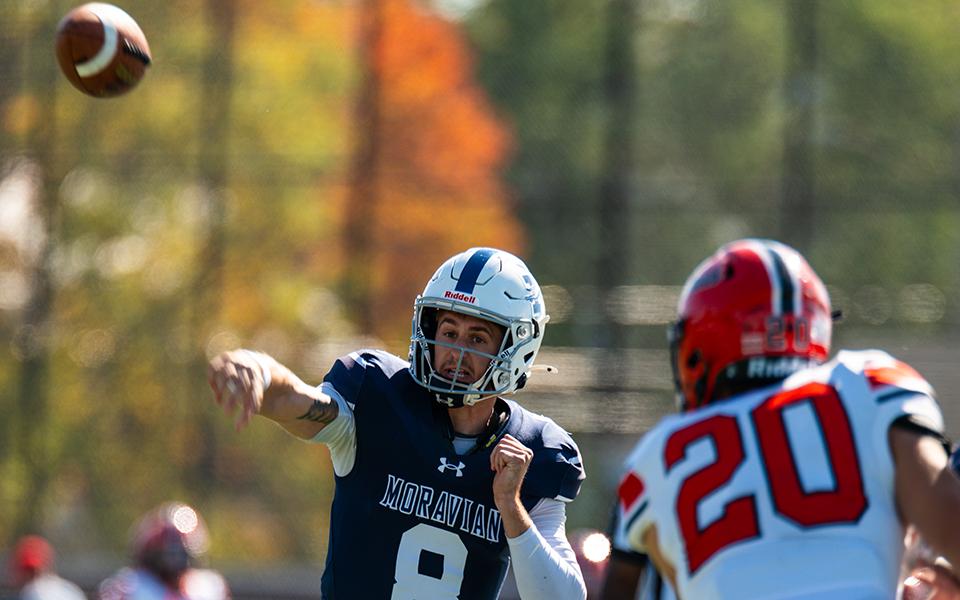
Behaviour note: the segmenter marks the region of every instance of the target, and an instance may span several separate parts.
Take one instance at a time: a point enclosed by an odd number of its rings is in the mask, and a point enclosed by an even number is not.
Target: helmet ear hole
[[[527,379],[527,375],[528,374],[524,373],[517,378],[516,387],[517,390],[522,389],[525,385]]]
[[[687,368],[696,368],[702,359],[702,353],[700,349],[698,349],[693,351],[687,359],[686,364]]]
[[[694,386],[694,394],[697,399],[699,405],[702,405],[704,403],[706,391],[708,380],[708,375],[706,374],[698,380]]]

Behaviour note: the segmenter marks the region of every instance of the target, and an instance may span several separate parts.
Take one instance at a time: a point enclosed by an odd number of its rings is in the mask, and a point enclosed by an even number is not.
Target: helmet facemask
[[[414,331],[411,341],[411,370],[417,374],[418,383],[435,393],[438,402],[450,408],[469,406],[485,398],[508,394],[522,388],[527,378],[526,370],[512,365],[523,358],[516,355],[523,347],[512,342],[519,337],[530,338],[534,329],[539,329],[538,325],[518,322],[508,323],[492,314],[481,317],[505,331],[497,354],[489,354],[436,340],[437,328],[436,321],[439,310],[429,299],[418,298],[415,308]],[[459,354],[455,372],[459,372],[465,356],[470,353],[489,361],[488,366],[475,382],[468,384],[449,379],[437,372],[434,364],[436,346],[443,346]],[[470,312],[452,311],[473,316],[480,316],[474,308]],[[513,371],[519,373],[515,378]]]

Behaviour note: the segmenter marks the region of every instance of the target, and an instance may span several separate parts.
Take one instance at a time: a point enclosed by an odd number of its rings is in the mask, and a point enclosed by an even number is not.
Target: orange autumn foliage
[[[369,207],[358,209],[359,202],[351,202],[350,190],[341,188],[342,214],[347,221],[351,209],[364,211],[368,264],[358,266],[367,274],[363,292],[353,302],[368,302],[366,333],[392,340],[408,335],[413,300],[438,265],[451,255],[476,245],[494,246],[522,255],[526,243],[525,230],[515,214],[512,195],[503,179],[503,171],[512,153],[513,133],[497,113],[474,76],[474,59],[458,25],[429,12],[412,0],[374,0],[366,6],[379,8],[380,28],[365,56],[369,56],[368,77],[373,77],[376,97],[376,131],[364,130],[365,123],[356,124],[361,141],[365,135],[375,135],[373,158],[368,163],[368,172],[352,174],[353,181],[362,181],[371,194]],[[344,256],[348,270],[354,257]]]

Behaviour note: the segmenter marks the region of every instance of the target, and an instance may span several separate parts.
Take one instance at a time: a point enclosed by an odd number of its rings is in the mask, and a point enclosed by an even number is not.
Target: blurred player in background
[[[629,457],[619,489],[619,528],[633,549],[647,554],[683,600],[812,598],[889,599],[898,594],[906,524],[913,524],[931,546],[954,565],[960,557],[960,479],[947,465],[948,456],[942,415],[929,384],[911,368],[881,351],[842,351],[828,363],[832,325],[830,301],[825,286],[800,254],[779,242],[742,239],[724,246],[700,265],[687,280],[678,302],[678,320],[671,329],[671,356],[682,413],[669,416],[644,435]]]
[[[199,567],[199,561],[209,547],[209,536],[204,522],[192,508],[182,503],[170,502],[162,505],[144,515],[131,530],[129,549],[133,564],[123,568],[101,583],[97,600],[229,600],[231,596],[227,582],[218,571]]]
[[[565,533],[565,503],[575,499],[584,476],[578,449],[571,437],[550,419],[532,413],[504,397],[523,387],[537,355],[548,319],[540,289],[526,265],[512,254],[489,248],[474,248],[448,259],[436,272],[415,302],[409,362],[378,350],[360,350],[338,360],[318,387],[308,385],[270,357],[242,350],[223,353],[212,360],[208,376],[217,404],[229,414],[239,411],[236,421],[238,431],[256,414],[271,419],[296,437],[329,445],[336,478],[327,560],[321,584],[323,599],[430,599],[490,600],[497,597],[511,561],[522,600],[583,599],[586,594],[584,578]]]
[[[12,586],[17,590],[16,600],[86,600],[85,594],[78,585],[59,576],[56,571],[56,555],[50,543],[43,537],[36,535],[28,535],[19,539],[12,550],[9,563]]]

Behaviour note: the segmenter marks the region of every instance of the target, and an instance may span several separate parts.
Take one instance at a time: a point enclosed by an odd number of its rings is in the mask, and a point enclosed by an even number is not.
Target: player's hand
[[[221,408],[227,416],[233,416],[236,412],[235,427],[238,432],[247,425],[255,414],[260,414],[263,404],[263,379],[259,364],[244,350],[235,350],[222,353],[210,361],[207,376],[208,381],[213,391],[215,403]]]
[[[512,502],[518,499],[521,485],[533,456],[533,452],[507,433],[496,445],[491,455],[491,469],[496,471],[493,484],[494,497],[499,507],[501,501]]]
[[[954,575],[939,565],[930,567],[926,566],[914,569],[904,583],[904,589],[903,596],[904,600],[960,600],[960,584]]]

